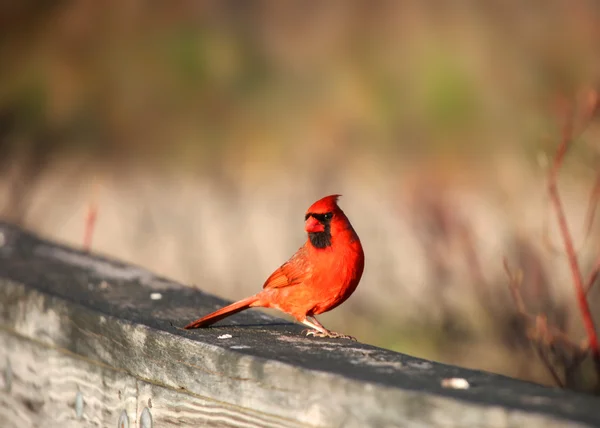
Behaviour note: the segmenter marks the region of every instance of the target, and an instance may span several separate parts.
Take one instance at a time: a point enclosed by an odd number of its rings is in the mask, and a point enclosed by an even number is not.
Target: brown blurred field
[[[546,167],[560,139],[560,106],[600,83],[600,4],[592,1],[386,2],[227,1],[129,2],[89,1],[61,2],[3,2],[0,13],[0,216],[49,237],[78,246],[82,245],[86,211],[92,203],[99,208],[92,250],[145,266],[154,271],[233,300],[257,291],[266,277],[303,243],[303,212],[315,200],[329,193],[343,193],[341,204],[363,241],[368,261],[362,283],[351,300],[321,319],[330,328],[357,336],[362,341],[418,356],[552,384],[551,379],[531,348],[508,292],[503,256],[524,272],[523,293],[532,314],[544,313],[576,341],[585,338],[545,186]],[[600,250],[595,229],[585,241],[584,221],[589,194],[598,165],[600,125],[593,121],[570,153],[559,184],[583,268],[588,268]],[[589,298],[597,314],[600,292],[596,286]],[[549,225],[553,251],[543,240],[544,225]],[[585,369],[579,387],[587,385]]]

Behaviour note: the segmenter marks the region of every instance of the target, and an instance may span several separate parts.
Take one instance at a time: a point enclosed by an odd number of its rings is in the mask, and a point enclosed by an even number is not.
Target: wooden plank
[[[488,373],[439,364],[355,342],[304,337],[299,334],[303,327],[251,310],[232,317],[215,328],[187,331],[180,328],[184,323],[225,303],[219,299],[159,277],[145,270],[38,239],[10,225],[0,223],[0,324],[5,352],[0,359],[0,368],[9,361],[14,370],[13,384],[29,379],[16,399],[14,391],[3,391],[2,402],[16,405],[11,426],[21,426],[29,420],[36,423],[35,409],[48,407],[59,398],[72,404],[76,382],[64,383],[65,393],[35,395],[42,385],[54,390],[53,378],[81,379],[86,396],[94,397],[88,415],[90,422],[113,427],[124,404],[114,398],[114,386],[131,391],[135,384],[135,410],[128,408],[131,426],[140,426],[142,409],[151,398],[153,421],[163,427],[180,423],[213,426],[364,426],[545,426],[594,426],[600,424],[594,397],[544,387]],[[53,361],[53,372],[78,368],[78,376],[38,370],[45,383],[35,384],[21,370]],[[472,386],[464,391],[442,388],[441,380],[452,377],[465,378]],[[56,414],[56,426],[68,422],[69,408],[65,403]],[[29,365],[20,365],[21,354]],[[46,413],[45,421],[55,418]]]
[[[4,384],[0,394],[0,419],[3,427],[44,427],[53,426],[68,427],[95,426],[99,427],[119,426],[119,419],[127,418],[130,427],[139,426],[143,412],[150,417],[155,426],[197,427],[201,426],[220,427],[300,427],[300,423],[275,417],[248,409],[233,406],[203,397],[196,396],[142,381],[128,374],[40,343],[12,335],[5,331],[0,331],[0,361],[4,361]],[[9,384],[5,383],[7,370],[11,372]]]
[[[137,409],[136,379],[127,375],[81,359],[74,358],[69,354],[0,330],[0,361],[3,361],[4,371],[10,370],[12,379],[9,385],[5,384],[0,397],[0,418],[9,426],[19,427],[70,426],[116,426],[120,413],[124,411],[135,417]],[[77,413],[75,404],[79,393],[81,404]]]

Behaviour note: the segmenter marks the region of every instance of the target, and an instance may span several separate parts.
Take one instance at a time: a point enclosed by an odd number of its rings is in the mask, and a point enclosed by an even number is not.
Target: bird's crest
[[[314,203],[308,208],[307,213],[326,213],[334,211],[338,209],[337,200],[342,195],[334,194],[335,195],[330,195],[322,198]]]

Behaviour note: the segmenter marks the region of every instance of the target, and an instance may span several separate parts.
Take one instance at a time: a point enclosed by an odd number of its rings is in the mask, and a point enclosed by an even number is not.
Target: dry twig
[[[96,181],[93,181],[92,195],[88,204],[84,222],[83,249],[88,253],[91,249],[91,245],[96,223],[98,210],[97,199],[98,189],[98,185]]]
[[[600,373],[600,347],[596,330],[587,298],[582,276],[572,238],[569,229],[563,207],[558,190],[557,183],[558,175],[566,154],[572,142],[573,132],[573,113],[570,108],[566,116],[562,132],[562,138],[555,155],[553,163],[548,176],[548,188],[550,199],[556,213],[560,231],[572,276],[574,286],[578,304],[586,331],[591,352],[593,357],[597,372]]]

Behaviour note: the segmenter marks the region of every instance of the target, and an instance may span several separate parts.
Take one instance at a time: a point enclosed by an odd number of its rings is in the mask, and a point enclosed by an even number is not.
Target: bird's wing
[[[303,283],[310,275],[310,269],[307,269],[307,263],[301,248],[294,256],[271,274],[265,282],[262,289],[280,288]]]

